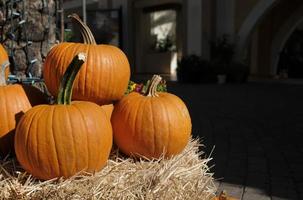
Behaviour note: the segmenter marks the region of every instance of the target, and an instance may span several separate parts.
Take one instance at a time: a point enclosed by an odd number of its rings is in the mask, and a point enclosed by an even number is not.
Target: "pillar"
[[[201,27],[202,21],[202,1],[200,0],[187,0],[187,55],[194,54],[201,56],[202,54],[202,50],[201,46],[202,42],[202,25]]]

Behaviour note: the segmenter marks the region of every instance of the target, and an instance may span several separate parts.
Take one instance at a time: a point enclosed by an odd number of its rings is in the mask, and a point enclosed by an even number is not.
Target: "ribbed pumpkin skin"
[[[5,157],[9,152],[13,152],[15,127],[17,122],[23,114],[31,108],[31,105],[22,86],[15,84],[16,85],[0,86],[0,154]]]
[[[87,56],[87,60],[83,65],[73,87],[73,99],[78,100],[92,101],[100,105],[109,104],[117,100],[121,99],[125,92],[130,78],[130,68],[128,60],[124,53],[116,47],[108,45],[98,45],[74,43],[62,43],[57,45],[51,50],[46,58],[44,66],[44,73],[43,73],[46,85],[52,95],[57,96],[60,81],[67,67],[75,55],[83,51]]]
[[[4,62],[8,62],[9,60],[8,55],[4,47],[0,44],[0,64],[1,66]],[[5,77],[7,80],[9,72],[9,68],[8,66],[5,70]]]
[[[191,130],[191,121],[189,113],[183,101],[175,95],[167,93],[158,93],[159,97],[147,97],[135,92],[131,92],[115,105],[111,120],[113,128],[114,141],[121,151],[128,155],[138,155],[150,158],[158,158],[165,152],[165,157],[169,157],[177,154],[182,151],[189,141]]]
[[[24,115],[17,126],[15,140],[15,150],[17,158],[24,169],[37,178],[46,180],[58,177],[70,177],[78,172],[83,171],[92,173],[100,170],[106,164],[112,145],[112,128],[109,120],[105,113],[100,106],[90,102],[74,102],[70,105],[42,105],[34,107]]]

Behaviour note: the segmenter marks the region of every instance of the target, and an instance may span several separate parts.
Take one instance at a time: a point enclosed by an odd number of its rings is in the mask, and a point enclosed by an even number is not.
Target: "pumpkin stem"
[[[148,87],[146,94],[146,96],[156,97],[158,96],[157,91],[157,87],[161,81],[162,79],[163,78],[159,75],[153,75],[153,76]]]
[[[87,25],[83,22],[77,14],[74,13],[68,16],[68,17],[74,20],[75,23],[76,21],[76,23],[80,28],[81,34],[83,38],[84,43],[87,44],[96,44],[95,38],[94,37],[91,31]]]
[[[7,85],[6,82],[6,69],[9,65],[9,63],[10,62],[6,61],[1,64],[0,79],[0,86],[4,86]]]
[[[66,70],[60,83],[59,91],[57,99],[57,104],[69,105],[71,102],[72,92],[74,81],[82,65],[85,61],[86,59],[86,55],[83,53],[79,53],[79,54],[75,56],[70,64]]]

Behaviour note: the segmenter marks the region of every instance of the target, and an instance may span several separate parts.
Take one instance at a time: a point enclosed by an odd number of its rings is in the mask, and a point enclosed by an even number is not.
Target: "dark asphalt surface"
[[[223,85],[211,84],[201,84],[197,85],[168,82],[169,91],[181,97],[188,106],[192,118],[193,128],[193,136],[201,138],[205,146],[203,150],[209,155],[214,146],[215,148],[211,156],[214,160],[209,164],[214,166],[212,170],[217,181],[218,192],[224,189],[232,196],[245,200],[262,200],[303,199],[303,85],[303,81],[257,81],[244,84],[227,84]]]

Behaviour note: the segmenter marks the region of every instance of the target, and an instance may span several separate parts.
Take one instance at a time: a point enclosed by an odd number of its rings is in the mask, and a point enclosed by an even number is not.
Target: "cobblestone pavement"
[[[303,104],[303,84],[274,82],[250,82],[246,84],[232,85],[228,84],[224,85],[207,84],[196,85],[172,83],[168,83],[168,89],[182,98],[188,106],[192,117],[193,129],[193,135],[202,139],[205,146],[204,150],[208,156],[214,146],[212,165],[215,165],[212,169],[217,180],[218,192],[224,189],[231,195],[240,199],[247,200],[288,200],[303,199]]]

